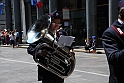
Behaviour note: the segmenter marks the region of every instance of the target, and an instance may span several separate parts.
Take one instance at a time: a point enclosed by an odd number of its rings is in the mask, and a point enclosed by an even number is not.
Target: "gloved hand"
[[[70,50],[71,55],[74,56],[75,56],[75,52],[72,50]]]

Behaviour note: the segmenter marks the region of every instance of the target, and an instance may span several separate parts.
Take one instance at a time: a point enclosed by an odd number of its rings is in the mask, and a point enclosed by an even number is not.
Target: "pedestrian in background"
[[[92,46],[92,38],[90,37],[87,39],[85,39],[85,51],[89,53],[91,52],[90,49]]]
[[[19,34],[18,30],[13,31],[15,32],[15,42],[17,43],[15,43],[18,48],[19,44]]]
[[[9,34],[10,33],[6,32],[6,38],[5,36],[6,40],[6,45],[9,45]]]
[[[2,30],[0,30],[0,46],[2,43]]]
[[[105,30],[102,36],[102,43],[107,57],[109,68],[110,74],[109,79],[109,83],[124,83],[124,0],[120,0],[122,1],[119,1],[118,8],[118,19],[116,20],[115,21],[110,27]]]
[[[12,32],[9,37],[10,37],[10,39],[13,49],[15,45],[15,38],[14,31],[12,31]]]
[[[5,45],[6,45],[6,30],[5,28],[2,32],[2,44]]]
[[[59,38],[61,35],[67,36],[67,33],[62,27],[61,25],[60,27],[57,31],[58,33],[57,34]]]
[[[92,53],[95,54],[96,52],[96,36],[92,36]]]

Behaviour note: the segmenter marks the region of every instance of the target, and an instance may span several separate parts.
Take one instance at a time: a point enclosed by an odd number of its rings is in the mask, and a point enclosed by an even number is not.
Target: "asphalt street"
[[[37,65],[33,60],[31,55],[27,54],[27,52],[25,48],[18,48],[4,47],[0,47],[0,83],[42,83],[37,81]],[[108,67],[106,59],[105,54],[95,54],[79,52],[76,52],[76,64],[74,72],[67,78],[65,79],[65,83],[108,83],[109,73]]]

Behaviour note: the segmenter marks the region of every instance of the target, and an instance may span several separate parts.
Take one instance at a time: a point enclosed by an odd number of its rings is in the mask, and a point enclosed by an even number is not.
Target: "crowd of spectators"
[[[12,45],[13,49],[15,46],[19,46],[19,32],[17,30],[9,31],[11,30],[2,29],[4,30],[0,30],[0,45]]]

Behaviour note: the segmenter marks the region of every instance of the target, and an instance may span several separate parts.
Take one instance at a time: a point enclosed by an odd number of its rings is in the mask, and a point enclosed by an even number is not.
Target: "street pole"
[[[21,24],[21,20],[20,7],[20,0],[13,0],[14,6],[14,29],[17,29],[18,30],[20,35],[19,36],[19,43],[22,43],[22,37]]]
[[[21,23],[23,31],[23,39],[26,40],[26,24],[25,15],[25,11],[24,0],[21,0],[21,20],[22,18]]]
[[[51,10],[51,0],[49,0],[49,15],[52,11]]]
[[[37,16],[37,20],[40,16],[44,15],[44,8],[42,7],[39,8],[36,4]],[[43,0],[37,0],[37,4],[39,1],[42,3],[45,1]]]
[[[7,31],[9,28],[11,32],[13,30],[12,23],[12,17],[11,4],[11,0],[5,0],[5,15],[6,19],[5,17],[6,23],[6,27]]]
[[[49,13],[50,15],[53,11],[57,10],[57,0],[49,0]]]
[[[89,6],[88,3],[89,5],[89,0],[86,0],[86,20],[87,32],[87,41],[89,37],[89,8],[88,10]]]
[[[111,20],[112,16],[111,14],[113,13],[111,11],[112,7],[111,9],[112,5],[111,3],[113,2],[110,0],[109,1],[109,27],[112,23],[112,18]]]
[[[118,18],[117,15],[118,17],[118,13],[117,6],[119,1],[117,0],[109,0],[109,26]]]

